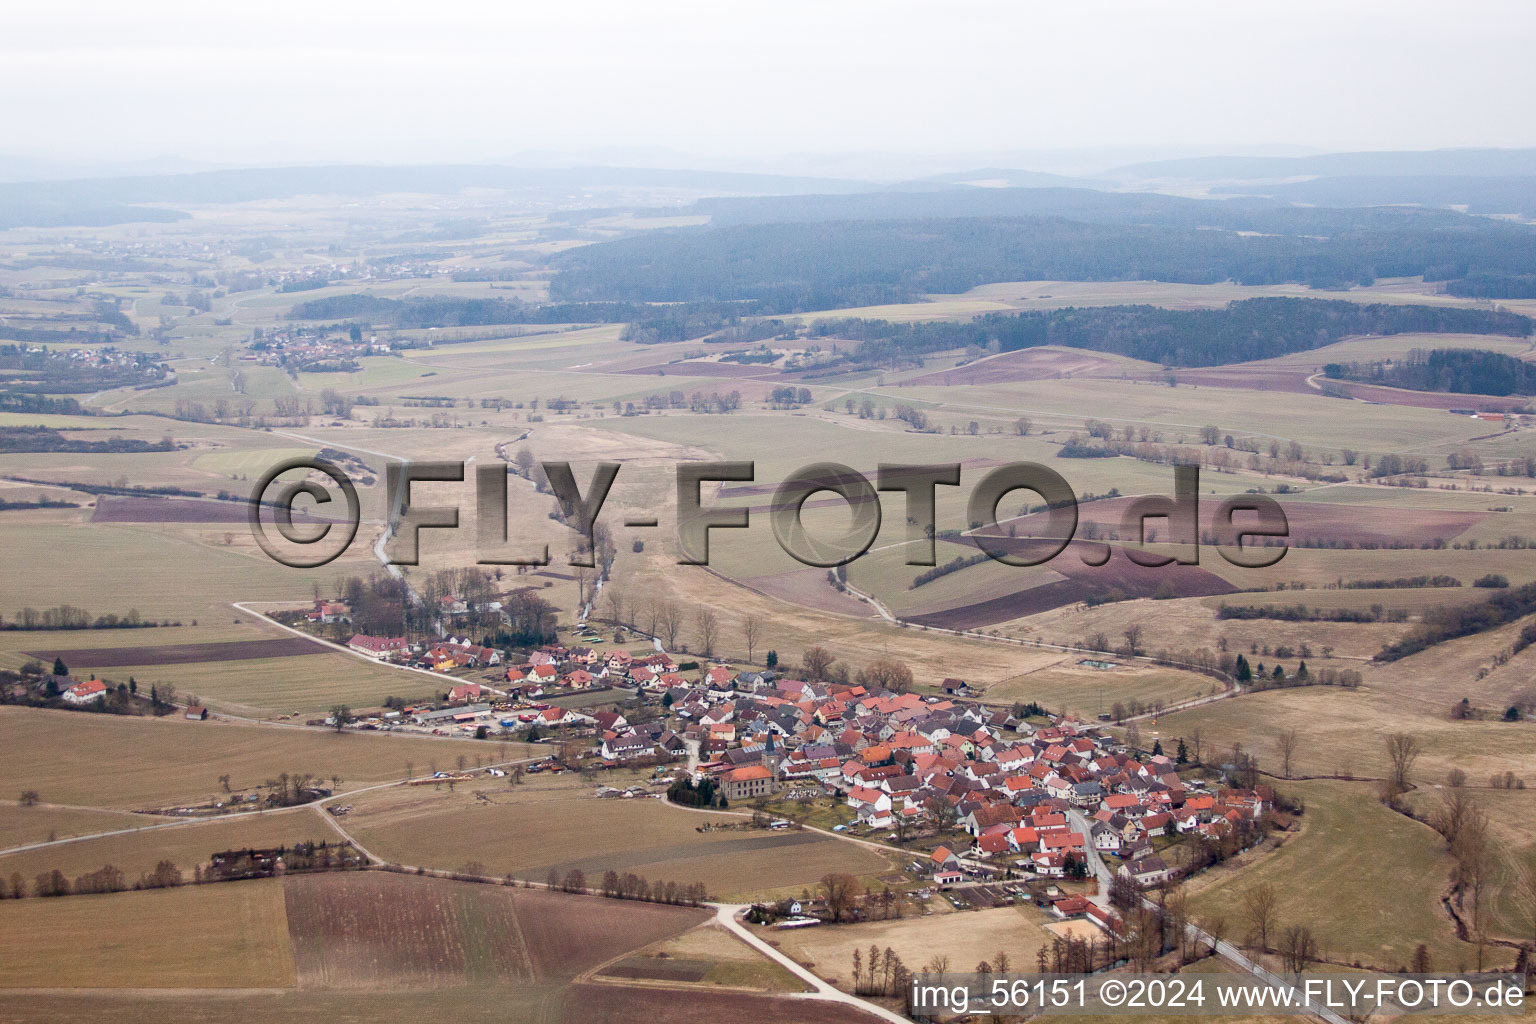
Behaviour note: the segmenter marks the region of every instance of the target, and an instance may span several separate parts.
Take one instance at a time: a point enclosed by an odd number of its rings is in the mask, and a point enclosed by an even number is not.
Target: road
[[[754,949],[789,971],[811,988],[813,992],[796,994],[790,997],[836,1002],[851,1006],[894,1024],[912,1024],[907,1017],[842,991],[819,977],[796,961],[757,936],[738,919],[738,915],[749,909],[747,905],[716,904],[716,922]]]
[[[1230,943],[1223,941],[1214,943],[1213,936],[1190,923],[1187,927],[1187,935],[1198,944],[1213,948],[1217,955],[1273,987],[1288,990],[1293,987],[1285,980],[1251,959]],[[1099,883],[1099,894],[1089,898],[1098,906],[1108,909],[1110,885],[1113,876],[1108,866],[1090,841],[1084,844],[1090,868]],[[1325,1007],[1314,1004],[1307,1004],[1312,1013],[1329,1024],[1350,1024],[1344,1018]],[[1069,809],[1068,816],[1073,826],[1088,838],[1090,825],[1086,817],[1077,809]],[[1149,910],[1157,906],[1148,898],[1142,901]],[[1299,993],[1295,998],[1300,1001]]]

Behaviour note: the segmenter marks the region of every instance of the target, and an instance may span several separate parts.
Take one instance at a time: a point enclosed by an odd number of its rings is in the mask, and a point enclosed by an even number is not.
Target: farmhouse
[[[84,682],[77,683],[64,690],[60,695],[65,702],[76,705],[83,705],[106,699],[107,692],[105,684],[98,680],[92,679]]]

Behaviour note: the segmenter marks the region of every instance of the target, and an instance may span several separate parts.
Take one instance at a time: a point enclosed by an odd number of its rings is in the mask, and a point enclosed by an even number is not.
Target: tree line
[[[1503,396],[1536,394],[1536,367],[1518,358],[1493,351],[1473,349],[1438,349],[1431,351],[1415,350],[1400,360],[1325,364],[1324,371],[1328,378],[1411,390]]]
[[[1266,297],[1234,301],[1219,309],[1178,310],[1142,305],[1090,307],[989,314],[964,322],[894,323],[880,320],[842,319],[816,321],[811,335],[844,338],[858,343],[844,360],[858,365],[885,366],[914,362],[929,353],[961,348],[981,352],[1012,351],[1051,345],[1107,352],[1170,366],[1196,367],[1259,360],[1330,345],[1346,337],[1367,334],[1450,333],[1528,336],[1536,325],[1528,316],[1495,311],[1412,305],[1364,304],[1341,300]]]
[[[1360,223],[1357,230],[1327,230],[1253,236],[1224,231],[1151,224],[1094,224],[1053,217],[952,218],[757,224],[656,231],[570,250],[555,257],[551,296],[556,302],[694,302],[751,300],[757,313],[780,314],[919,300],[927,293],[959,293],[988,282],[1036,280],[1110,281],[1138,279],[1200,284],[1234,281],[1248,286],[1300,282],[1314,287],[1343,288],[1387,277],[1422,276],[1427,280],[1459,279],[1474,274],[1522,274],[1536,263],[1536,238],[1526,228],[1441,217],[1388,217]],[[1359,211],[1327,211],[1317,216],[1350,215]],[[1218,216],[1219,204],[1207,204],[1206,213]]]
[[[1502,590],[1485,601],[1462,606],[1430,609],[1424,613],[1424,621],[1406,636],[1396,642],[1385,645],[1374,659],[1381,662],[1392,662],[1453,639],[1485,632],[1518,620],[1536,612],[1536,582]]]

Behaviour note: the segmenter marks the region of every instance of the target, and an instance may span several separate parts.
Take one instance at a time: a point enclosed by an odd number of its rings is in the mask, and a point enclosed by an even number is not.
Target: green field
[[[1332,783],[1292,783],[1284,787],[1307,803],[1300,836],[1288,837],[1280,850],[1258,856],[1250,867],[1222,871],[1199,885],[1190,902],[1197,917],[1223,917],[1228,937],[1241,943],[1249,930],[1241,910],[1241,894],[1252,885],[1273,884],[1281,894],[1280,925],[1303,922],[1310,926],[1324,955],[1339,962],[1356,960],[1383,970],[1395,970],[1411,961],[1416,945],[1427,944],[1437,970],[1475,969],[1476,947],[1456,939],[1452,926],[1437,907],[1437,896],[1453,865],[1440,837],[1427,827],[1382,807],[1369,786]],[[1503,963],[1509,950],[1494,949],[1488,962]]]

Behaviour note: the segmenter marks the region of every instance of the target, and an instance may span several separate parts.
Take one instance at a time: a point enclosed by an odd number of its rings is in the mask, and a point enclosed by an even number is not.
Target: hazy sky
[[[565,153],[656,146],[726,162],[787,153],[858,151],[951,153],[1109,146],[1291,144],[1332,150],[1535,145],[1536,6],[1526,1],[1309,0],[928,2],[601,0],[380,2],[228,2],[7,0],[0,12],[0,152],[48,158],[129,160],[164,154],[217,162],[486,160],[541,150]]]

